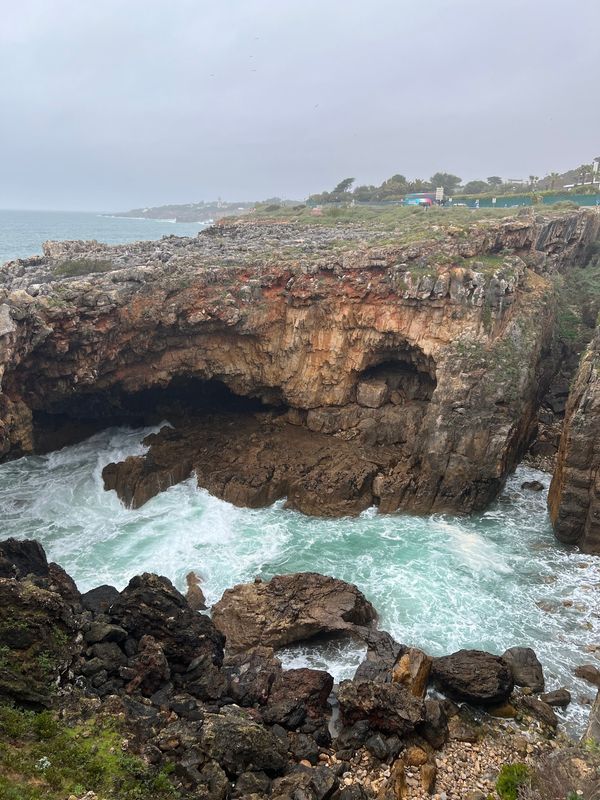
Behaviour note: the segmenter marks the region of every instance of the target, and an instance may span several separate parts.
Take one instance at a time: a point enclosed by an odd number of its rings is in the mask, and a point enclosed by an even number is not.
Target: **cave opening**
[[[33,427],[34,447],[35,453],[46,453],[80,441],[106,428],[119,426],[144,427],[167,421],[173,424],[193,418],[213,414],[254,414],[260,412],[284,413],[287,409],[276,389],[267,388],[257,391],[251,396],[237,394],[221,380],[179,376],[172,379],[168,385],[152,387],[129,393],[119,386],[96,391],[76,393],[58,400],[48,400],[43,410],[33,409]]]
[[[415,401],[430,402],[437,385],[435,363],[433,359],[425,355],[419,348],[406,346],[395,350],[379,353],[371,364],[367,365],[359,375],[357,385],[357,402],[361,405],[377,407],[387,404],[402,405]]]

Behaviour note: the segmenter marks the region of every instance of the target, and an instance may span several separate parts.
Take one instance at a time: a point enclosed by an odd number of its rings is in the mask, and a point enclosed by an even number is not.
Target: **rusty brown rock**
[[[432,665],[432,658],[422,651],[415,648],[410,648],[408,652],[400,656],[400,657],[393,669],[392,676],[392,681],[401,684],[406,688],[416,697],[424,698]]]
[[[213,608],[213,622],[226,638],[226,648],[231,651],[239,651],[259,645],[277,648],[321,634],[345,633],[361,635],[361,628],[372,626],[377,616],[374,607],[355,586],[340,580],[315,573],[297,573],[288,575],[279,575],[266,582],[259,580],[249,584],[239,584],[227,590]]]

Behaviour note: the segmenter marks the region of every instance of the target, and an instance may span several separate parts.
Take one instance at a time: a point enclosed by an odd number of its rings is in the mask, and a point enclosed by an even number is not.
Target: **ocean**
[[[18,258],[24,258],[42,253],[42,242],[49,240],[65,240],[94,239],[108,243],[116,244],[142,240],[154,240],[166,235],[193,236],[206,227],[206,223],[176,223],[168,221],[124,218],[107,216],[99,213],[77,212],[0,210],[0,264]]]

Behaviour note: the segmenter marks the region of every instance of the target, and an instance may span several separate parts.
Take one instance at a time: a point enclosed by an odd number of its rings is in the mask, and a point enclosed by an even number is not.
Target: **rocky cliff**
[[[554,276],[579,260],[598,232],[600,216],[592,210],[454,224],[451,216],[442,224],[385,231],[376,225],[317,226],[236,224],[211,229],[193,239],[165,238],[159,242],[109,247],[92,242],[48,243],[43,256],[6,265],[0,272],[0,457],[7,459],[48,445],[48,431],[65,421],[74,436],[88,424],[156,418],[178,419],[175,434],[164,432],[151,444],[151,456],[113,465],[106,482],[134,505],[195,470],[200,484],[234,502],[258,505],[286,495],[294,506],[311,513],[355,513],[376,501],[387,512],[401,507],[419,511],[480,509],[493,499],[529,441],[536,407],[547,382],[547,358],[555,314]]]
[[[556,468],[549,492],[549,508],[557,537],[564,542],[577,545],[585,552],[600,554],[600,329],[598,329],[583,357],[569,396]]]

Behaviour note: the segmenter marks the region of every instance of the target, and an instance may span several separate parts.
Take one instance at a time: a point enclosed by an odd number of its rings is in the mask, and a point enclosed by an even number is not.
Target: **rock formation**
[[[556,535],[563,542],[578,545],[583,552],[600,554],[600,330],[599,328],[583,357],[569,396],[556,467],[549,493],[549,508]]]
[[[254,583],[238,585],[226,591],[221,599],[213,608],[213,619],[216,626],[225,634],[228,650],[237,651],[258,646],[280,647],[324,634],[340,633],[360,634],[361,628],[372,626],[376,619],[375,609],[356,587],[341,580],[313,573],[297,573],[288,575],[277,575],[268,582],[257,579]]]
[[[318,447],[306,444],[299,460],[280,454],[276,440],[251,481],[243,454],[231,455],[232,442],[225,425],[221,446],[228,468],[220,475],[207,468],[197,438],[191,435],[188,457],[156,467],[153,457],[129,461],[108,472],[106,483],[135,505],[196,469],[199,483],[237,503],[262,503],[297,490],[292,504],[311,513],[354,513],[374,502],[387,512],[401,507],[420,511],[481,509],[493,499],[529,442],[538,401],[548,379],[546,362],[555,311],[553,276],[578,260],[598,231],[600,216],[591,210],[480,221],[461,228],[448,221],[422,229],[414,222],[393,232],[373,225],[321,226],[234,224],[211,229],[192,239],[165,238],[160,242],[110,247],[83,242],[45,244],[44,256],[13,262],[0,270],[0,458],[59,446],[99,425],[125,421],[190,421],[192,405],[201,423],[208,411],[222,411],[222,390],[234,394],[247,418],[265,405],[281,417],[280,423],[302,428],[301,435],[322,434],[349,466],[332,479],[333,507],[306,500],[312,489],[301,489],[305,472],[311,486],[329,479],[318,472]],[[240,426],[245,446],[253,434]]]
[[[134,577],[121,593],[106,587],[82,596],[65,573],[56,581],[39,544],[9,540],[0,544],[12,574],[0,578],[0,598],[4,614],[0,628],[0,788],[19,798],[26,787],[57,789],[47,797],[86,796],[129,796],[149,800],[183,796],[201,800],[295,800],[370,800],[397,796],[402,787],[421,785],[429,793],[441,773],[446,785],[455,779],[457,744],[468,742],[467,760],[473,763],[480,739],[516,742],[495,765],[514,758],[519,739],[542,753],[559,720],[544,700],[514,691],[509,700],[523,717],[510,722],[526,731],[528,739],[496,729],[483,707],[507,697],[513,686],[508,662],[489,653],[466,651],[433,660],[432,680],[448,694],[474,703],[476,712],[441,697],[427,697],[431,659],[424,652],[398,644],[389,635],[370,626],[361,632],[369,644],[369,678],[358,676],[335,687],[328,672],[306,668],[285,670],[269,646],[242,647],[238,638],[223,653],[224,638],[210,618],[195,612],[167,579],[150,573]],[[282,643],[313,632],[315,619],[321,631],[371,623],[375,612],[354,586],[322,576],[302,574],[253,585],[269,599],[247,598],[262,609],[260,631],[277,632],[276,641]],[[590,742],[575,752],[585,760],[586,776],[600,765]],[[494,787],[482,762],[472,778],[489,791]],[[535,655],[510,648],[519,667],[534,664]],[[598,700],[586,736],[596,741],[598,735]],[[122,794],[119,752],[130,777],[129,790]],[[73,769],[73,742],[85,742]],[[237,586],[231,591],[240,608],[246,595]],[[339,705],[340,719],[332,725],[332,703]],[[107,753],[106,764],[89,758],[95,752]],[[100,781],[103,771],[111,780],[111,791]],[[227,622],[227,614],[220,613],[215,621]],[[23,714],[22,708],[45,711]],[[448,743],[451,751],[437,754]]]

